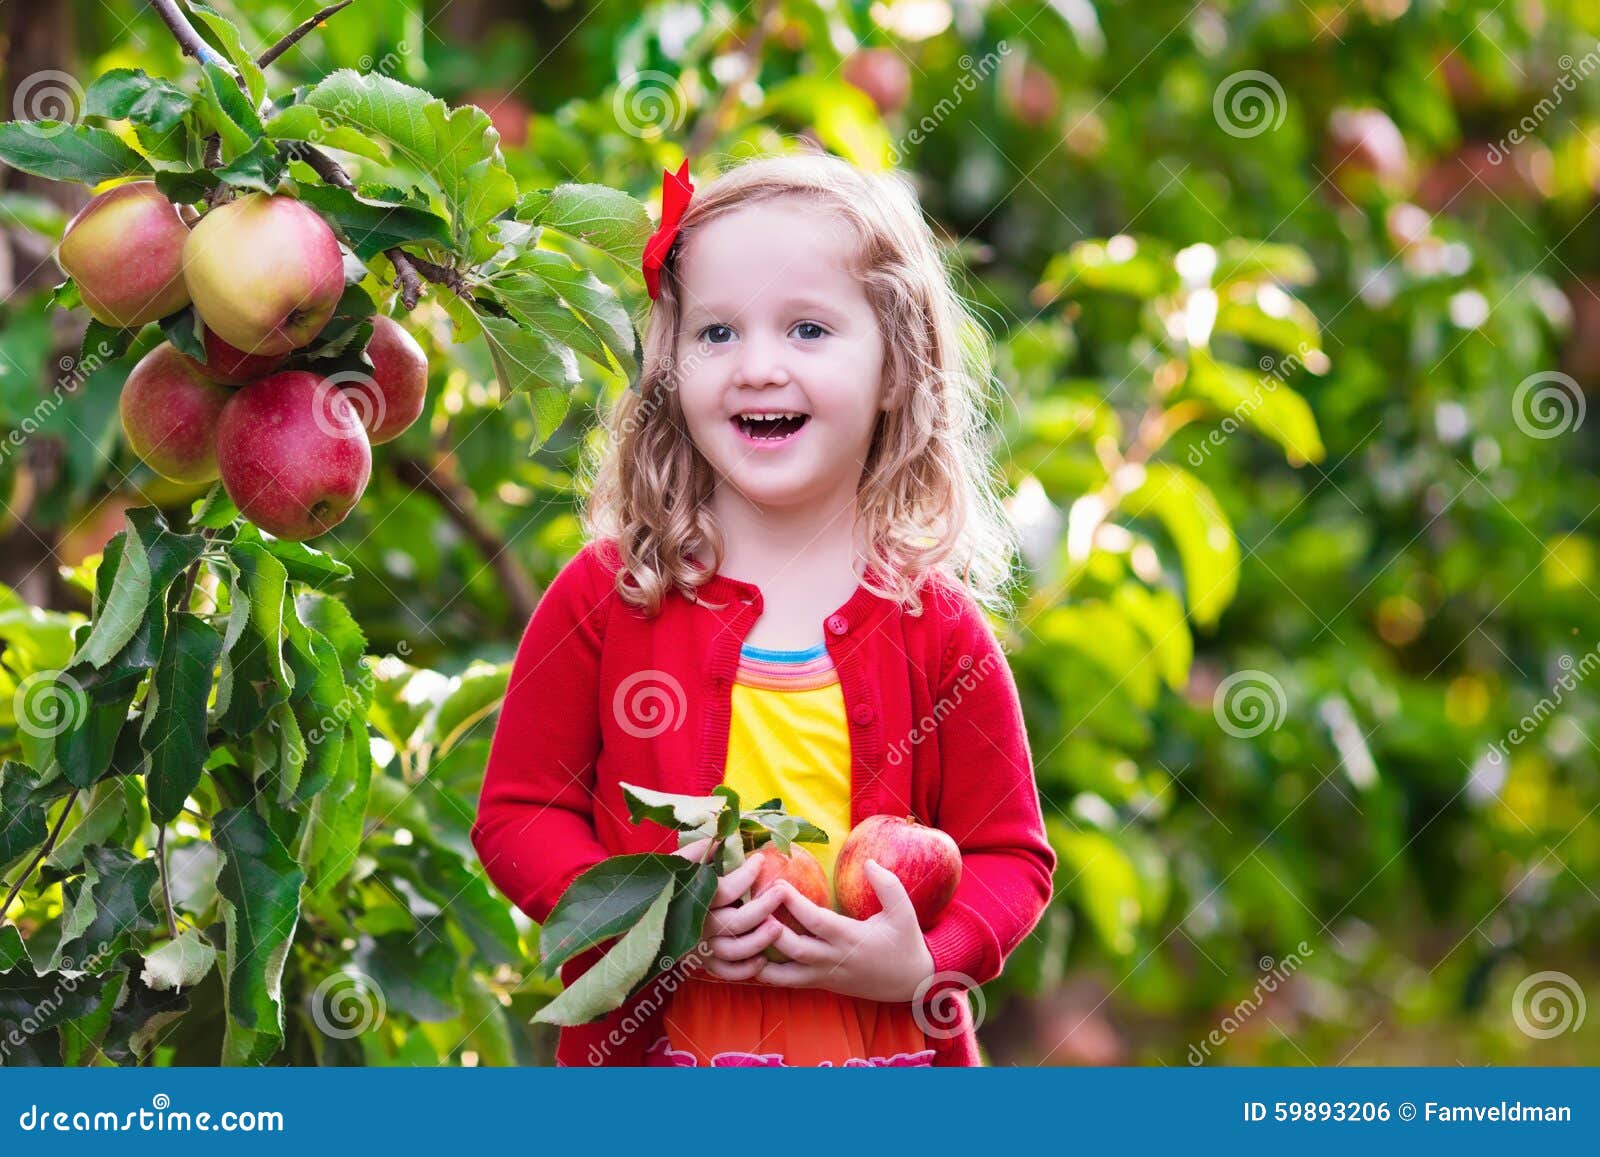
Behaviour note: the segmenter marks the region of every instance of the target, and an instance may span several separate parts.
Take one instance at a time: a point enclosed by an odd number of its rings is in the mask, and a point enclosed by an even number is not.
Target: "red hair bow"
[[[647,290],[652,301],[658,297],[660,273],[670,253],[678,233],[680,221],[695,189],[689,179],[689,165],[686,158],[676,173],[663,171],[661,224],[645,244],[642,265]]]

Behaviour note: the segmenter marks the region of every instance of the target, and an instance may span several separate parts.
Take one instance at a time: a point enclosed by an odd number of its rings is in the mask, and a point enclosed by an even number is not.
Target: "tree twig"
[[[171,895],[168,867],[165,852],[165,841],[166,829],[165,824],[159,824],[156,850],[167,924],[170,938],[176,940],[178,933]]]
[[[340,0],[340,2],[329,5],[302,23],[257,58],[256,64],[264,69],[325,21],[352,4],[355,0]]]
[[[48,837],[28,866],[17,878],[0,907],[0,920],[2,920],[27,880],[42,861],[50,854],[73,807],[79,793],[79,789],[74,789],[68,796],[62,811]]]
[[[150,6],[168,27],[184,53],[203,63],[213,63],[228,67],[228,63],[200,37],[186,15],[178,6],[176,0],[150,0]]]
[[[427,464],[410,457],[396,457],[390,461],[394,473],[404,483],[427,494],[437,502],[448,519],[467,536],[494,571],[519,621],[525,622],[531,617],[539,598],[539,591],[510,549],[505,539],[483,522],[478,513],[476,499],[471,490],[457,479],[443,463]]]

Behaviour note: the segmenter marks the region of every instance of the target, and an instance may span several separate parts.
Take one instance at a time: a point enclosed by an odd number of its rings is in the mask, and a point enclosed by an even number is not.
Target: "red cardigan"
[[[676,793],[707,794],[723,780],[734,682],[741,645],[763,610],[759,588],[721,575],[713,576],[692,601],[672,591],[654,618],[624,602],[614,589],[620,560],[613,542],[591,542],[560,572],[541,600],[521,641],[493,741],[471,838],[492,881],[527,915],[541,924],[573,878],[609,854],[676,850],[676,834],[656,823],[632,824],[618,781]],[[994,980],[1012,949],[1032,930],[1050,899],[1056,856],[1046,838],[1016,687],[993,632],[974,601],[952,583],[937,578],[926,585],[918,617],[861,587],[824,623],[827,648],[837,668],[850,727],[853,825],[876,813],[907,814],[950,833],[963,851],[963,874],[955,899],[924,935],[937,972],[959,974],[961,986]],[[559,1064],[638,1064],[660,1032],[660,1013],[675,985],[670,972],[605,1019],[559,1032]],[[937,1064],[979,1064],[970,1012],[965,999],[928,1006]],[[568,985],[600,956],[598,947],[562,967]]]

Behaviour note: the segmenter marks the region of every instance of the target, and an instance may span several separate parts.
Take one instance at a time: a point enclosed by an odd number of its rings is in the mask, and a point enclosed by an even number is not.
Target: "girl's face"
[[[677,341],[680,401],[693,442],[715,471],[719,491],[729,486],[758,508],[789,508],[822,502],[841,509],[855,497],[882,399],[883,343],[876,315],[849,265],[855,242],[849,224],[823,208],[793,197],[760,202],[717,218],[688,237],[677,261],[682,311]]]

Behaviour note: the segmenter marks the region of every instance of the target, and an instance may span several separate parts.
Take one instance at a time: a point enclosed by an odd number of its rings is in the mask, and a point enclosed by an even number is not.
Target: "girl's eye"
[[[732,339],[732,331],[730,327],[720,323],[707,326],[700,333],[700,340],[712,344],[723,344]]]
[[[795,328],[794,332],[804,339],[809,340],[814,340],[826,334],[825,328],[818,323],[808,321],[799,323]]]

